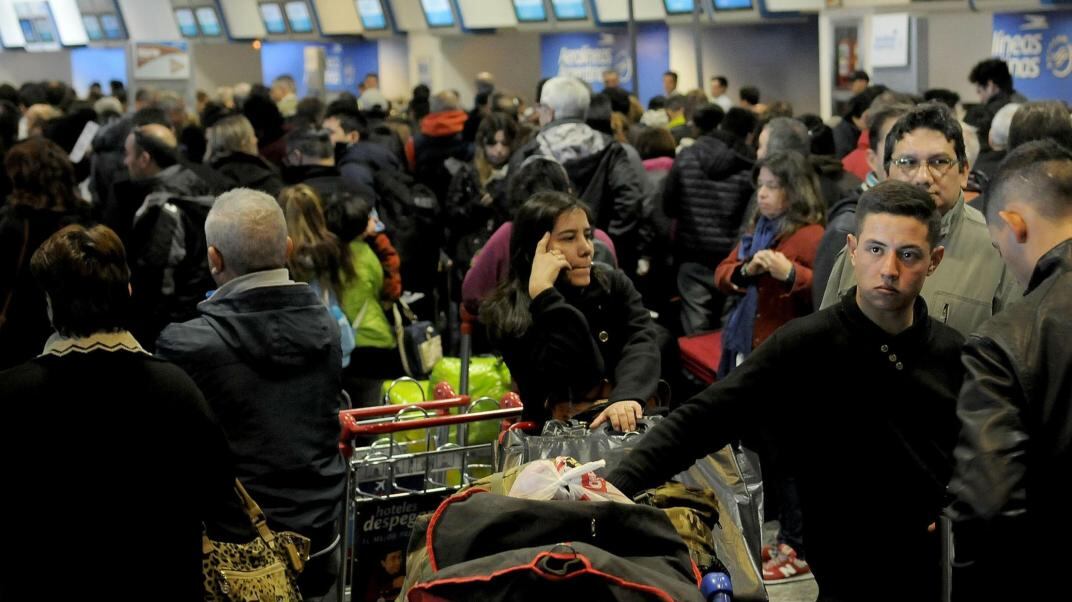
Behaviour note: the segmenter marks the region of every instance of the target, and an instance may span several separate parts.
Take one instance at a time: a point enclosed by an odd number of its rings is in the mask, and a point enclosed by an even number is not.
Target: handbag
[[[432,323],[428,321],[418,321],[416,316],[405,302],[399,300],[392,307],[396,337],[404,371],[408,376],[419,379],[427,376],[435,365],[443,356],[441,338]],[[404,314],[410,325],[404,325],[400,314]]]
[[[204,580],[204,600],[224,602],[301,602],[302,598],[296,581],[309,557],[311,541],[302,535],[288,531],[274,532],[268,528],[264,513],[236,478],[234,489],[243,502],[243,507],[257,533],[257,537],[248,543],[213,542],[203,531],[202,552],[202,569]]]

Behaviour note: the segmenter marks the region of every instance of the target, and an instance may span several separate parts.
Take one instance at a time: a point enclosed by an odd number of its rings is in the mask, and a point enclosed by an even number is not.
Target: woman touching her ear
[[[636,421],[642,414],[642,403],[655,393],[660,368],[659,353],[649,314],[625,273],[593,260],[592,228],[587,207],[577,198],[561,192],[543,192],[533,195],[519,210],[512,224],[510,275],[480,308],[480,320],[487,325],[492,339],[503,355],[520,390],[527,420],[576,419],[589,422],[593,428],[606,422],[619,431],[635,430]]]

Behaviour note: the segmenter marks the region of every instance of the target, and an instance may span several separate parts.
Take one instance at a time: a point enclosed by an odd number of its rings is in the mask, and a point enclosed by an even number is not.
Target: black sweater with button
[[[608,479],[629,495],[667,480],[700,458],[747,434],[759,433],[774,446],[796,476],[801,499],[808,553],[823,598],[861,599],[863,592],[881,597],[872,584],[876,563],[896,563],[899,587],[888,588],[891,599],[937,600],[937,538],[926,530],[939,517],[953,464],[952,451],[957,436],[956,399],[963,375],[958,353],[963,339],[956,331],[929,318],[923,298],[916,298],[914,324],[897,335],[889,335],[868,319],[857,306],[853,287],[838,305],[788,323],[757,348],[739,368],[676,410],[650,432]]]
[[[520,391],[526,419],[542,422],[549,418],[548,403],[588,400],[588,394],[605,380],[612,385],[609,401],[636,400],[642,403],[655,393],[660,373],[660,356],[649,312],[643,305],[641,297],[623,271],[596,262],[592,269],[591,285],[581,289],[564,284],[547,289],[531,301],[532,324],[522,337],[502,339],[497,343]]]

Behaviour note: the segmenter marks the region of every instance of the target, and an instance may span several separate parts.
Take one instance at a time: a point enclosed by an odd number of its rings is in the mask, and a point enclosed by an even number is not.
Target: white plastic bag
[[[605,460],[591,462],[572,468],[568,466],[568,457],[558,457],[553,460],[539,460],[529,463],[517,477],[508,495],[524,499],[545,500],[609,501],[632,504],[633,502],[623,494],[612,484],[597,475],[594,471],[605,466]]]

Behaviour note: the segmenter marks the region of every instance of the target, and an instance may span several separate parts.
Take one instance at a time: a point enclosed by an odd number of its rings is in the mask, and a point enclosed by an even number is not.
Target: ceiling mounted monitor
[[[562,21],[585,20],[589,17],[585,0],[551,0],[552,8],[556,19]]]
[[[100,21],[105,37],[109,40],[121,40],[126,38],[122,24],[116,14],[104,14],[100,16]]]
[[[359,18],[365,31],[383,31],[388,29],[386,14],[381,0],[356,0],[356,6]]]
[[[180,33],[185,37],[198,37],[199,31],[192,9],[186,8],[177,8],[173,10]]]
[[[282,8],[278,3],[261,3],[259,6],[261,17],[268,34],[274,35],[287,34],[287,29],[286,22],[283,15]]]
[[[49,6],[46,1],[36,1],[32,2],[13,2],[20,30],[25,40],[25,49],[31,51],[38,51],[57,50],[60,46],[58,32]]]
[[[664,0],[665,11],[667,15],[671,15],[692,14],[695,6],[694,0]]]
[[[716,11],[732,11],[753,10],[753,0],[713,0],[713,6]]]
[[[449,0],[421,0],[421,5],[429,28],[455,27],[455,17]]]
[[[202,6],[195,9],[195,13],[197,21],[200,27],[201,35],[208,37],[217,37],[222,34],[222,30],[218,16],[214,8]]]
[[[83,15],[82,18],[85,30],[90,41],[99,41],[104,39],[104,33],[100,23],[96,15]]]
[[[514,9],[518,22],[523,23],[545,22],[548,21],[546,7],[543,0],[513,0]]]
[[[285,3],[285,11],[291,31],[295,33],[313,33],[313,24],[308,5],[304,1],[297,0]]]

